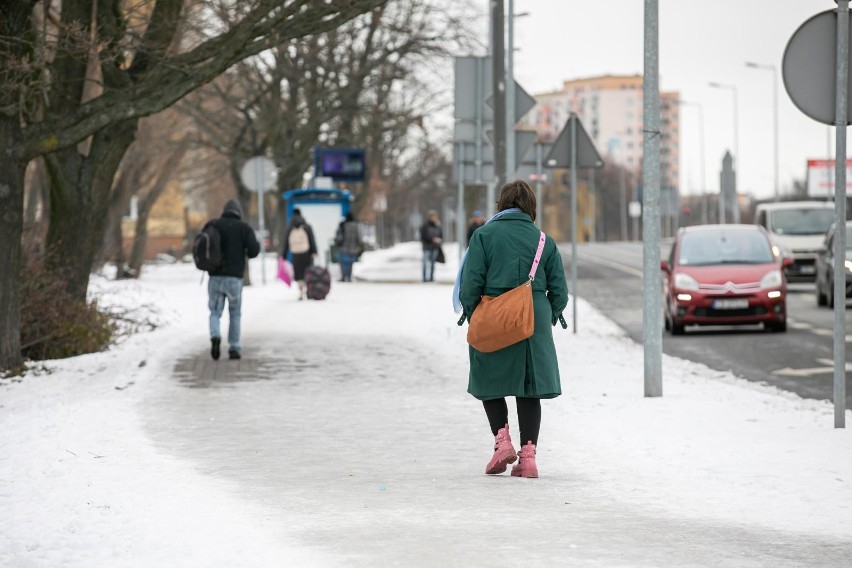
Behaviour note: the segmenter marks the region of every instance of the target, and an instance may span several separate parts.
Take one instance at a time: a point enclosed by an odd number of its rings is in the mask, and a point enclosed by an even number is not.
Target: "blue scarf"
[[[467,249],[466,249],[459,264],[459,267],[456,279],[454,284],[452,300],[455,313],[460,313],[462,310],[462,306],[460,298],[460,290],[462,275],[467,253]],[[521,212],[521,209],[517,208],[511,208],[500,211],[493,216],[484,224],[487,224],[498,219],[507,214],[512,213]]]

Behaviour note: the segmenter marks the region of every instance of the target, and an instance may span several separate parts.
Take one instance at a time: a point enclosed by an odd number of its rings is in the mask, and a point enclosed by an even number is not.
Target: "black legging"
[[[533,445],[537,445],[541,419],[541,410],[540,399],[536,398],[516,397],[516,402],[520,434],[520,444],[524,446],[529,440]],[[496,436],[499,429],[504,427],[508,422],[508,409],[505,398],[484,400],[483,404],[492,432]]]

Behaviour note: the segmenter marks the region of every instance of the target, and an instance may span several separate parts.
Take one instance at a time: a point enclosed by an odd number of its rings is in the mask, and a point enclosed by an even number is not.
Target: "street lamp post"
[[[735,85],[710,82],[709,86],[714,88],[729,89],[732,93],[733,106],[734,152],[734,172],[739,171],[739,162],[740,156],[738,150],[738,116],[737,93],[737,89]],[[733,219],[734,223],[739,223],[740,219],[738,202],[736,193],[736,184],[735,187],[733,209]],[[722,191],[720,187],[720,193]]]
[[[763,64],[752,62],[746,62],[746,67],[757,69],[767,70],[772,72],[773,80],[773,134],[774,184],[774,190],[776,202],[780,198],[779,177],[779,145],[778,102],[777,70],[774,64]]]
[[[700,172],[702,188],[702,224],[708,224],[708,197],[707,190],[708,186],[706,178],[705,144],[704,141],[704,123],[703,106],[701,103],[683,100],[678,100],[679,104],[683,106],[691,106],[697,109],[699,118],[699,141],[700,163]]]

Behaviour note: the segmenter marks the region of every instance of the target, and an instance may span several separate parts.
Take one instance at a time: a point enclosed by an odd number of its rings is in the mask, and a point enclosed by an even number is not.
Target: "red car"
[[[767,331],[786,331],[786,305],[787,283],[782,269],[793,260],[782,258],[772,246],[767,231],[758,225],[723,224],[682,227],[677,233],[668,260],[662,261],[665,329],[673,335],[683,335],[686,325],[729,325],[762,323]]]

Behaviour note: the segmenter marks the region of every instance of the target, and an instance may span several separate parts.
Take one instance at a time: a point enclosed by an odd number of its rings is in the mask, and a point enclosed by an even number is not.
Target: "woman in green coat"
[[[468,392],[483,403],[495,440],[495,451],[485,470],[489,474],[501,473],[518,458],[511,441],[508,424],[508,410],[505,397],[513,395],[516,399],[521,445],[520,462],[512,468],[511,476],[538,477],[535,455],[541,419],[540,399],[560,396],[561,389],[557,358],[551,330],[558,320],[564,324],[562,313],[568,301],[568,290],[560,254],[552,238],[547,237],[532,285],[535,320],[534,333],[530,338],[497,351],[485,353],[469,347],[470,370]],[[536,200],[534,192],[526,182],[518,180],[502,186],[497,207],[498,213],[474,233],[462,266],[458,297],[465,317],[469,320],[482,296],[497,296],[514,288],[528,280],[541,233],[535,224]]]

